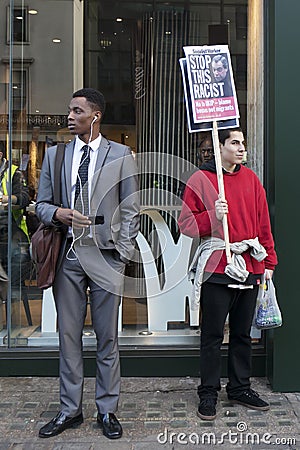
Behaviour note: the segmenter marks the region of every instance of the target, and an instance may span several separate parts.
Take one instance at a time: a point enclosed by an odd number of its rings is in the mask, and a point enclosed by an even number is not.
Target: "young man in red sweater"
[[[202,420],[213,420],[216,416],[217,395],[220,389],[221,357],[221,345],[223,340],[225,319],[229,313],[228,382],[226,389],[229,400],[257,410],[267,410],[270,406],[257,395],[250,387],[251,365],[251,340],[250,331],[261,277],[265,272],[266,278],[271,278],[277,261],[271,229],[265,190],[254,172],[242,164],[245,149],[243,131],[239,128],[219,130],[220,148],[226,200],[219,197],[215,160],[205,163],[189,180],[184,193],[182,209],[179,220],[179,226],[182,233],[192,237],[201,237],[202,245],[206,246],[206,260],[203,264],[203,253],[199,253],[198,264],[202,262],[202,271],[197,268],[196,277],[201,273],[202,280],[195,278],[198,288],[202,315],[200,356],[201,374],[201,383],[197,390],[200,400],[198,415]],[[242,251],[244,270],[240,278],[227,271],[227,261],[224,249],[224,238],[222,222],[224,214],[227,214],[230,244],[237,243],[238,247],[246,242],[246,250]],[[253,247],[259,247],[260,256],[254,256]]]

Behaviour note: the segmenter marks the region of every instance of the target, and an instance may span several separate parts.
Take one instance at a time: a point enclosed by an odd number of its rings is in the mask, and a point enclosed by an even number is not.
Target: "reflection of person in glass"
[[[229,69],[227,57],[221,54],[214,56],[211,63],[211,67],[215,81],[219,84],[222,93],[222,97],[227,97],[233,95],[232,90],[229,74]]]
[[[202,164],[207,162],[214,158],[214,152],[211,134],[212,133],[208,132],[206,133],[201,133],[201,138],[199,142],[199,146],[197,149],[197,154],[198,166],[200,167]]]
[[[198,168],[203,164],[209,161],[214,157],[214,153],[212,139],[211,132],[207,131],[199,133],[201,134],[197,143],[196,155],[197,161],[197,166]],[[194,169],[182,173],[179,186],[177,193],[178,197],[182,198],[186,184],[189,178],[198,170],[195,166]]]
[[[24,214],[25,209],[30,203],[28,188],[23,174],[16,165],[11,164],[11,193],[12,215],[12,242],[11,271],[12,297],[18,299],[20,289],[23,285],[25,280],[29,274],[29,240],[27,226]],[[9,201],[9,163],[5,156],[5,145],[1,141],[0,146],[0,180],[1,184],[0,191],[0,202],[2,206],[0,213],[0,257],[4,268],[7,272],[8,266],[7,256],[8,230],[8,213],[7,208]]]

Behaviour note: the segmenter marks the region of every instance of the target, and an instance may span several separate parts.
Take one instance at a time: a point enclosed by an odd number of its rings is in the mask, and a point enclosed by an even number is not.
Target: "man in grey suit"
[[[82,407],[83,379],[82,336],[87,307],[86,292],[89,287],[90,295],[92,321],[97,340],[96,362],[97,366],[95,399],[98,412],[97,421],[105,436],[111,439],[116,439],[122,437],[122,428],[115,414],[118,404],[120,389],[120,376],[119,355],[117,337],[118,312],[124,281],[124,272],[126,263],[133,258],[135,250],[134,241],[139,229],[139,210],[137,169],[129,147],[108,140],[100,134],[100,124],[105,108],[105,101],[102,93],[90,88],[85,88],[74,93],[69,106],[68,127],[71,133],[76,136],[74,140],[66,145],[61,175],[61,206],[54,205],[53,196],[56,146],[50,148],[46,151],[40,178],[36,208],[37,217],[47,225],[60,225],[65,231],[62,246],[58,262],[53,291],[57,311],[60,346],[60,411],[57,416],[39,430],[39,436],[45,438],[54,436],[69,428],[77,426],[83,422]]]

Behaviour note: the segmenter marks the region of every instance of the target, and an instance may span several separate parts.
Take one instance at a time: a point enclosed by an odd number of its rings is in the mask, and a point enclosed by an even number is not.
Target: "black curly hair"
[[[73,93],[73,98],[80,97],[84,97],[89,102],[93,109],[98,110],[101,112],[102,116],[104,115],[105,109],[106,104],[104,96],[101,92],[92,88],[83,88]]]

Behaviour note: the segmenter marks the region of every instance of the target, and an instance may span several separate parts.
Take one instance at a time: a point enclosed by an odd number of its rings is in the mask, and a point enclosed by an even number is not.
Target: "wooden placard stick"
[[[219,194],[220,199],[225,200],[225,194],[222,167],[220,149],[218,133],[217,121],[215,119],[213,122],[213,128],[212,132],[214,151],[216,166],[217,178],[218,182]],[[227,214],[224,214],[222,221],[225,245],[225,251],[228,265],[231,263],[231,257],[228,226],[227,218]]]

